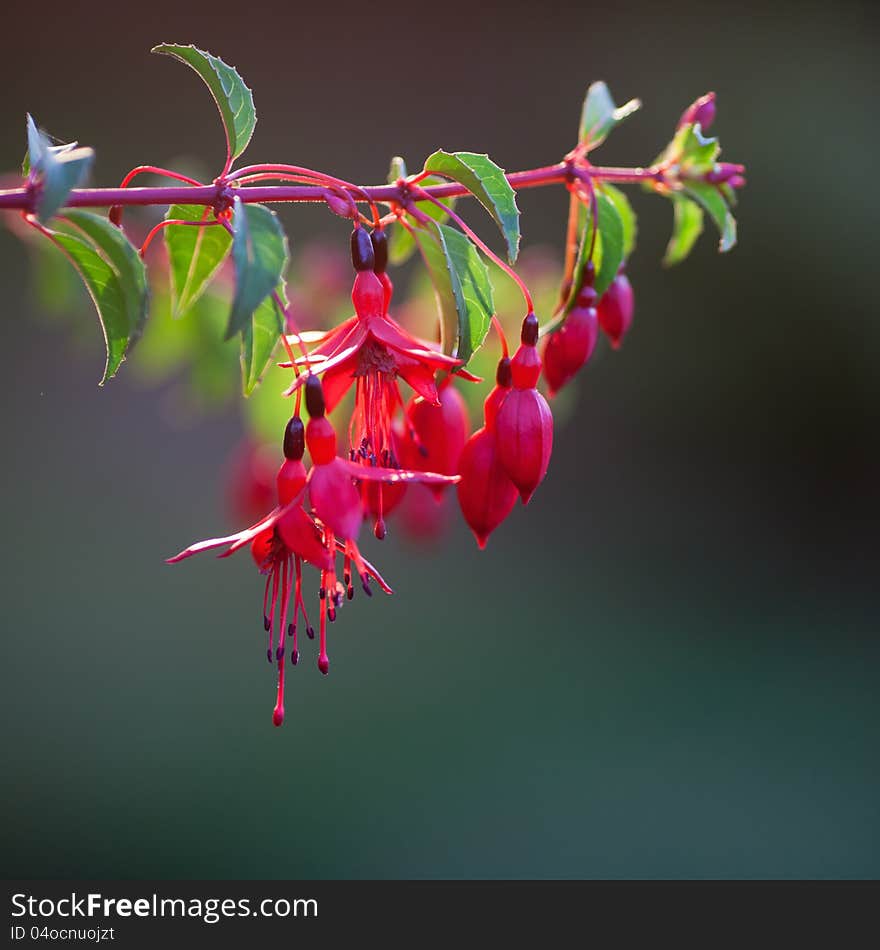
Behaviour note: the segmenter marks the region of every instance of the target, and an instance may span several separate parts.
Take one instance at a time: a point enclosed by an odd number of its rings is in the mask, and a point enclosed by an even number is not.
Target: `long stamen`
[[[279,571],[277,562],[273,563],[272,574],[272,601],[269,616],[267,658],[269,663],[273,663],[274,633],[274,621],[278,597],[279,583]]]
[[[296,665],[299,659],[297,633],[297,616],[302,601],[301,588],[301,558],[295,554],[294,559],[296,579],[295,580],[293,621],[288,627],[288,635],[293,636],[293,641],[291,655],[291,664]],[[304,611],[303,615],[307,622]]]
[[[276,704],[273,713],[273,722],[275,726],[279,726],[283,723],[285,714],[284,705],[285,666],[283,638],[286,622],[290,592],[290,558],[286,555],[281,563],[282,577],[281,606],[281,612],[279,632],[279,644],[276,654],[278,666],[278,682]]]

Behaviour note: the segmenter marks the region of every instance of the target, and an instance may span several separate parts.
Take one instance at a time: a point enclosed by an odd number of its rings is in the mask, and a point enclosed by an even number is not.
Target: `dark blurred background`
[[[735,252],[719,257],[709,228],[688,262],[667,272],[659,266],[672,215],[665,201],[635,192],[642,231],[630,272],[637,294],[636,324],[621,353],[603,352],[579,384],[573,416],[559,433],[549,477],[526,513],[519,508],[481,554],[460,524],[442,550],[417,558],[396,540],[364,543],[396,584],[396,596],[356,602],[332,631],[332,675],[320,677],[310,652],[291,678],[284,729],[270,726],[274,676],[263,657],[259,581],[247,559],[165,567],[163,557],[225,525],[218,474],[242,428],[235,410],[181,427],[168,424],[158,392],[121,375],[100,390],[101,349],[79,348],[35,313],[24,247],[0,230],[4,362],[2,500],[2,865],[6,877],[875,877],[880,871],[878,519],[880,515],[880,325],[876,312],[877,13],[869,4],[592,4],[368,5],[141,7],[95,2],[58,12],[19,5],[5,11],[0,77],[0,168],[14,170],[22,155],[26,109],[57,136],[97,146],[96,183],[115,184],[132,165],[191,156],[213,165],[223,142],[205,90],[181,65],[148,54],[158,41],[193,42],[233,62],[254,89],[260,121],[247,159],[294,161],[361,181],[381,181],[395,152],[415,166],[434,148],[485,150],[509,170],[553,161],[572,145],[585,85],[604,77],[619,101],[639,94],[646,106],[601,148],[602,163],[648,163],[666,142],[683,107],[708,89],[717,91],[724,158],[749,164]],[[566,197],[550,188],[521,195],[526,244],[562,243]],[[315,208],[284,211],[294,246],[317,233],[345,244],[346,225]]]

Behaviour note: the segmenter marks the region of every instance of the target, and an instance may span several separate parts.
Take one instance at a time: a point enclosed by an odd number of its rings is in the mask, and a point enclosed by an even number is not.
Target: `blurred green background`
[[[164,393],[123,370],[103,391],[95,385],[104,361],[93,316],[81,342],[37,313],[26,248],[0,230],[4,362],[2,500],[2,863],[5,877],[876,877],[880,871],[880,637],[877,542],[880,519],[880,325],[876,313],[877,11],[868,4],[489,4],[422,8],[329,5],[296,14],[293,6],[124,9],[97,1],[72,12],[4,11],[0,167],[12,171],[22,156],[26,109],[54,134],[98,147],[95,182],[114,185],[133,164],[195,158],[210,168],[220,157],[223,139],[206,92],[181,66],[148,54],[158,41],[194,42],[235,64],[255,91],[259,122],[248,160],[290,160],[361,181],[379,181],[397,152],[414,167],[434,148],[485,150],[509,170],[549,162],[571,147],[585,85],[603,77],[620,100],[639,94],[646,106],[601,148],[603,163],[648,163],[668,139],[680,111],[707,88],[717,91],[724,158],[749,164],[739,213],[741,245],[722,258],[709,231],[680,269],[660,268],[672,211],[661,199],[634,193],[642,231],[630,272],[637,294],[636,325],[620,354],[603,349],[580,382],[571,419],[559,432],[549,477],[526,513],[519,508],[480,554],[460,523],[440,550],[417,557],[399,540],[363,543],[397,588],[394,598],[357,599],[331,631],[332,675],[320,677],[310,648],[290,679],[285,728],[271,728],[274,676],[264,657],[259,581],[248,558],[166,567],[162,558],[225,527],[221,471],[242,430],[238,411],[171,421]],[[559,190],[522,194],[526,245],[561,244],[567,200]],[[345,223],[309,208],[283,211],[295,249],[315,234],[345,245]]]

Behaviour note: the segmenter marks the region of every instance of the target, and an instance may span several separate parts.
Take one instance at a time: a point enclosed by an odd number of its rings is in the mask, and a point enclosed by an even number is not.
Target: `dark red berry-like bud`
[[[302,459],[305,451],[305,428],[300,416],[293,416],[289,421],[285,429],[283,443],[283,453],[286,459],[294,461],[298,461]]]
[[[460,457],[459,472],[461,479],[457,487],[460,508],[481,549],[485,547],[489,536],[507,517],[515,505],[518,491],[500,462],[495,432],[485,427],[476,431],[466,443]]]
[[[625,273],[621,270],[598,302],[597,309],[599,324],[608,337],[613,348],[617,349],[621,344],[632,323],[634,307],[634,297],[631,285]]]
[[[325,404],[322,385],[320,380],[317,375],[310,374],[306,381],[305,388],[305,398],[307,410],[311,418],[315,418],[323,416],[325,412]]]
[[[374,260],[373,269],[376,274],[384,273],[387,267],[388,257],[388,241],[386,232],[380,228],[373,230],[370,236],[374,254]]]
[[[496,385],[504,389],[509,389],[512,385],[511,361],[509,357],[502,357],[499,361],[496,372]]]
[[[538,343],[539,325],[537,318],[534,313],[529,313],[523,320],[521,332],[521,342],[527,345],[534,346]]]
[[[370,235],[363,227],[355,227],[351,235],[351,250],[352,264],[357,271],[372,271],[374,266],[374,252]]]
[[[707,131],[714,121],[716,113],[715,92],[710,92],[696,100],[683,112],[678,124],[678,128],[691,124],[698,123],[703,131]]]
[[[566,383],[570,381],[590,358],[595,348],[598,335],[598,322],[597,311],[594,305],[596,295],[592,288],[585,288],[560,328],[547,338],[543,354],[543,368],[551,396],[556,394]]]

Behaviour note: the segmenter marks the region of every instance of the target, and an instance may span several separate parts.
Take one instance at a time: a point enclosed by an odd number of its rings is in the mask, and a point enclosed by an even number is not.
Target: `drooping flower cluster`
[[[284,396],[296,396],[297,409],[284,431],[283,460],[275,479],[275,506],[255,524],[233,535],[197,542],[168,561],[172,564],[206,550],[221,548],[224,558],[249,545],[255,565],[264,576],[263,618],[268,660],[278,667],[278,689],[272,721],[279,726],[284,720],[285,662],[299,663],[299,630],[314,638],[303,592],[303,565],[318,571],[318,668],[328,673],[327,631],[346,599],[354,597],[353,574],[358,573],[365,593],[372,595],[371,580],[389,595],[392,590],[375,567],[362,556],[356,540],[364,519],[371,518],[377,539],[386,536],[386,517],[401,503],[409,485],[415,505],[437,505],[450,485],[457,484],[458,506],[481,548],[514,508],[518,497],[527,505],[547,472],[552,449],[553,421],[550,407],[538,387],[543,368],[551,397],[573,378],[592,355],[600,325],[617,347],[632,321],[632,292],[622,272],[596,306],[592,264],[587,266],[575,304],[555,332],[546,337],[539,356],[539,321],[532,311],[523,319],[520,344],[512,358],[504,355],[498,365],[495,385],[484,402],[484,425],[472,433],[466,402],[452,380],[479,381],[436,344],[413,336],[389,314],[394,288],[386,272],[387,240],[384,231],[355,226],[350,250],[355,273],[352,297],[355,313],[329,333],[291,333],[288,342],[302,350],[281,364],[296,374]],[[354,403],[348,424],[348,449],[339,455],[336,430],[327,415],[337,410],[354,387]],[[298,410],[303,391],[309,421],[304,425]],[[418,516],[420,525],[438,527],[437,517]],[[408,400],[401,391],[401,381],[413,391]]]

